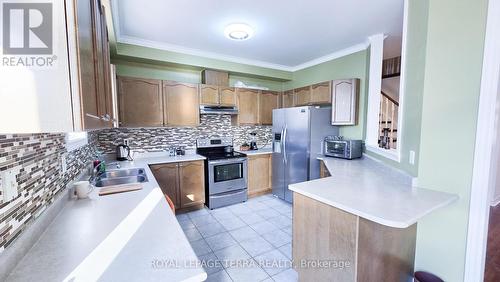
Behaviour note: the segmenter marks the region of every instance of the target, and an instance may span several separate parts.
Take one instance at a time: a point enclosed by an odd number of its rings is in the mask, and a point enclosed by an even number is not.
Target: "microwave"
[[[340,158],[347,159],[351,159],[360,158],[362,155],[362,140],[345,140],[341,137],[337,136],[327,136],[324,141],[324,155],[327,156]]]

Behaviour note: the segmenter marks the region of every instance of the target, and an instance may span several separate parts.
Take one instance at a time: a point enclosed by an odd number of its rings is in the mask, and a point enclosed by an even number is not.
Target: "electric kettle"
[[[119,144],[116,148],[116,159],[119,161],[123,161],[130,160],[130,147],[126,145],[122,144]]]

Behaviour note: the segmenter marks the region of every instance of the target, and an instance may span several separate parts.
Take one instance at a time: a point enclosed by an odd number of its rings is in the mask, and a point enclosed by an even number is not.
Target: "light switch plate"
[[[413,165],[415,164],[415,151],[411,150],[410,149],[409,156],[409,162],[412,166]]]
[[[17,197],[18,195],[18,186],[16,178],[16,175],[12,169],[11,170],[7,170],[2,172],[1,175],[2,183],[2,187],[1,185],[2,190],[3,202],[7,202]]]

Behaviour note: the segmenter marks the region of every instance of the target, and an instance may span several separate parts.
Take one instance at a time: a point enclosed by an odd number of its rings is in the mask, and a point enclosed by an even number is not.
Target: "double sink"
[[[149,182],[144,168],[131,168],[129,169],[122,169],[110,170],[103,173],[98,176],[94,181],[94,186],[99,187],[105,187],[126,184],[138,183]]]

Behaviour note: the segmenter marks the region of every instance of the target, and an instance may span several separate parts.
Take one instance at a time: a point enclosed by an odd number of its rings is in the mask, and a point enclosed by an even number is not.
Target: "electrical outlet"
[[[415,163],[415,151],[411,150],[409,152],[409,163],[412,165],[416,164]]]
[[[63,174],[67,172],[67,154],[63,154],[61,157],[61,170]]]
[[[6,202],[10,201],[18,196],[18,186],[16,178],[16,175],[12,169],[11,170],[7,170],[2,172],[1,175],[1,184],[2,191],[3,201]]]

